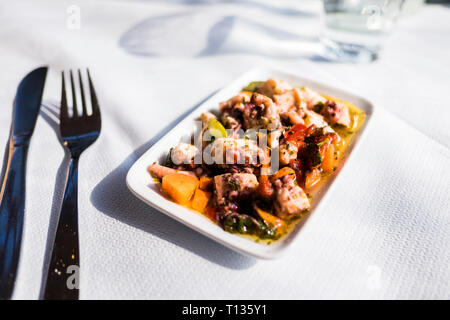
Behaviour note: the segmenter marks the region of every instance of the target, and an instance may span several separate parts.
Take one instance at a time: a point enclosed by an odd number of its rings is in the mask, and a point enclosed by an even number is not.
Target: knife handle
[[[78,228],[78,212],[77,201],[78,179],[78,157],[73,157],[70,161],[69,171],[62,205],[51,256],[45,288],[44,295],[44,300],[78,300],[79,294],[78,284],[79,282],[79,251]]]
[[[26,161],[28,150],[28,143],[17,144],[11,139],[9,143],[9,148],[6,157],[4,172],[1,183],[0,202],[0,299],[10,299],[13,292],[20,252],[24,216],[25,190]]]

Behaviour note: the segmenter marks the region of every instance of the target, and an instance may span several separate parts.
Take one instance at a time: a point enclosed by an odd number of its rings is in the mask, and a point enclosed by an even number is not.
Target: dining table
[[[90,68],[102,115],[102,131],[97,141],[84,153],[79,164],[78,207],[80,262],[79,285],[81,299],[450,299],[450,105],[446,95],[450,89],[450,6],[446,4],[425,4],[414,14],[400,16],[378,59],[372,62],[355,64],[329,60],[322,55],[323,1],[215,0],[180,0],[126,1],[116,0],[6,1],[0,0],[0,143],[7,144],[13,101],[18,83],[28,71],[44,65],[49,67],[41,108],[29,149],[26,182],[25,216],[21,252],[13,299],[40,299],[63,196],[70,157],[60,145],[58,115],[61,96],[61,70]],[[273,260],[261,260],[235,252],[176,221],[138,199],[127,188],[126,175],[133,163],[197,106],[251,68],[271,68],[288,72],[357,94],[372,102],[374,111],[363,137],[341,171],[320,210],[313,212],[295,242],[283,256]]]

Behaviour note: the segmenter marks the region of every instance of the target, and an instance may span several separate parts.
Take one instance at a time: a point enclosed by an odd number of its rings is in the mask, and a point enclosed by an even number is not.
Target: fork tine
[[[82,79],[80,69],[78,69],[78,73],[80,89],[81,94],[82,106],[82,115],[84,116],[88,116],[86,104],[84,91]]]
[[[75,87],[74,83],[72,70],[70,70],[70,78],[71,84],[72,96],[73,114],[72,116],[75,117],[79,116],[78,115],[78,111],[76,99],[76,94]]]
[[[89,84],[91,98],[92,112],[92,116],[97,117],[101,116],[100,115],[100,112],[98,102],[94,88],[90,74],[89,69],[87,69],[87,72]]]
[[[60,116],[60,123],[68,118],[68,111],[66,94],[65,83],[64,75],[64,71],[62,71],[62,90],[61,97]]]

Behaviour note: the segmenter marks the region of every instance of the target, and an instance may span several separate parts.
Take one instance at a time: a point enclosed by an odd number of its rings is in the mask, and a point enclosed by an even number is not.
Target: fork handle
[[[79,296],[79,290],[78,286],[79,280],[79,250],[78,227],[78,211],[77,200],[78,178],[78,157],[72,157],[70,161],[69,173],[67,178],[64,196],[59,219],[51,256],[44,294],[44,299],[49,300],[77,300]]]

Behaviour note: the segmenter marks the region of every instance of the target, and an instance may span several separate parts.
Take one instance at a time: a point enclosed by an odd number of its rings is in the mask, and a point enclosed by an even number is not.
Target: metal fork
[[[60,129],[62,144],[70,153],[70,165],[66,183],[65,191],[55,238],[44,291],[44,299],[78,299],[79,295],[78,281],[79,277],[79,252],[77,195],[78,183],[78,163],[81,153],[87,148],[98,138],[101,128],[101,120],[98,102],[89,72],[87,71],[92,109],[92,115],[87,113],[85,94],[83,86],[81,73],[78,69],[78,74],[82,108],[81,116],[77,112],[77,105],[73,75],[70,69],[70,80],[72,95],[73,115],[69,117],[66,95],[64,76],[62,71],[62,87],[60,117]]]

